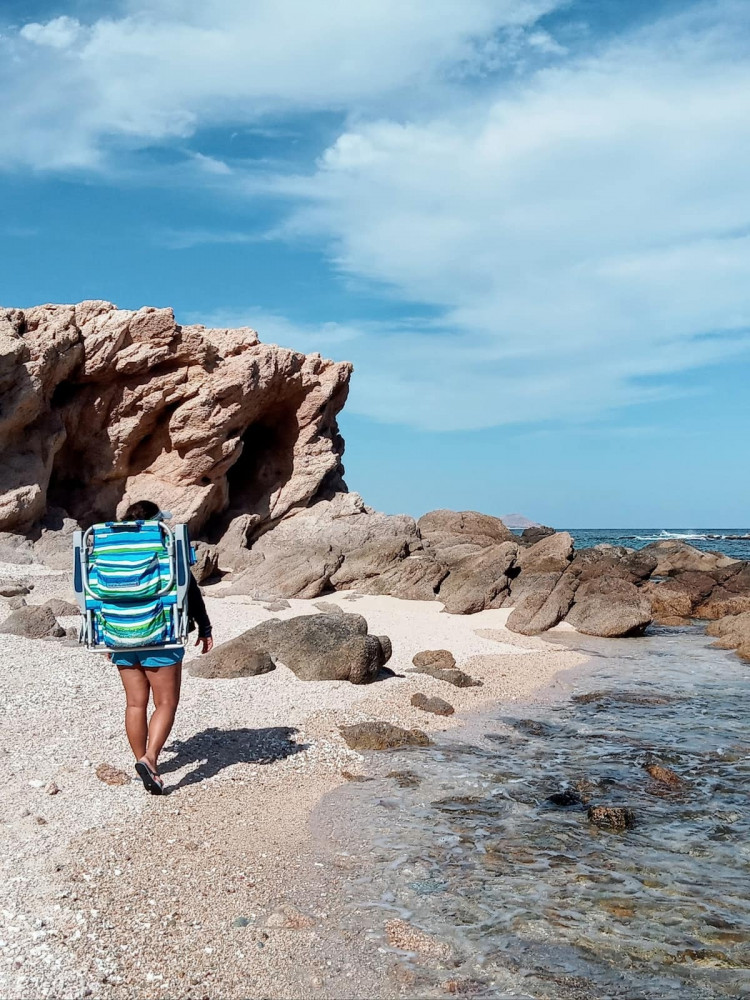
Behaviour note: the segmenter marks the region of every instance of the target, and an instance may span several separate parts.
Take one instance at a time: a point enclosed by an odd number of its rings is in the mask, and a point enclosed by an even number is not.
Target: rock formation
[[[73,306],[53,305],[0,312],[0,455],[0,532],[19,532],[39,522],[49,507],[58,507],[82,523],[113,517],[135,499],[150,498],[198,531],[222,535],[228,527],[241,544],[297,507],[343,488],[341,458],[344,446],[335,419],[346,398],[351,366],[261,343],[252,329],[216,330],[177,324],[171,309],[120,310],[108,302],[88,301]]]
[[[133,499],[152,499],[190,525],[198,544],[197,578],[204,581],[222,572],[227,582],[222,593],[250,595],[274,609],[286,598],[315,598],[337,590],[442,602],[447,613],[468,614],[502,607],[511,609],[507,627],[522,634],[539,634],[563,621],[596,635],[623,636],[641,633],[651,620],[677,625],[694,617],[720,620],[750,612],[750,565],[716,553],[702,552],[680,540],[663,540],[636,551],[606,544],[575,552],[570,534],[536,526],[516,535],[499,518],[472,511],[435,510],[419,518],[378,513],[345,487],[337,416],[346,398],[352,366],[261,343],[252,329],[220,330],[178,325],[170,309],[120,310],[108,302],[90,301],[76,305],[0,310],[0,559],[18,563],[41,561],[58,569],[69,566],[71,534],[78,526],[119,515]],[[354,643],[359,650],[351,665],[331,662],[331,671],[369,679],[389,653],[364,631]],[[219,677],[268,669],[270,660],[245,656],[248,639],[203,663]],[[56,631],[19,606],[8,628]],[[421,667],[460,684],[459,670],[429,664]],[[280,657],[281,623],[267,649]],[[300,677],[315,649],[299,654]],[[0,594],[19,595],[12,581]]]
[[[210,653],[191,662],[190,671],[193,676],[233,678],[272,671],[277,660],[293,671],[299,679],[307,681],[326,680],[348,680],[355,684],[369,683],[374,680],[391,655],[390,639],[368,634],[367,621],[359,614],[329,614],[305,615],[285,620],[273,619],[263,622],[235,639],[216,648]]]

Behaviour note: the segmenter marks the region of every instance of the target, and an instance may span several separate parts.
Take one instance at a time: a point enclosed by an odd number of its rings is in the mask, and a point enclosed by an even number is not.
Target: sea
[[[590,547],[600,544],[609,544],[639,549],[654,542],[676,540],[683,541],[703,551],[716,551],[738,559],[750,560],[750,528],[694,529],[629,529],[621,528],[599,529],[577,529],[567,529],[574,539],[576,549]]]
[[[398,964],[402,996],[414,999],[450,995],[518,1000],[731,1000],[750,997],[750,664],[712,645],[701,624],[675,628],[652,626],[642,638],[606,640],[563,631],[544,638],[588,654],[587,665],[560,676],[562,695],[502,705],[436,736],[434,746],[373,754],[367,762],[372,780],[337,790],[336,819],[345,835],[333,848],[360,873],[348,886],[346,902],[354,928],[378,939],[385,961]],[[577,547],[606,543],[640,547],[652,541],[675,538],[737,557],[750,556],[748,530],[609,530],[573,531]],[[436,942],[434,955],[396,949],[381,930],[388,920],[403,920]],[[619,830],[599,828],[589,820],[590,806],[627,808],[631,827]],[[651,774],[655,763],[674,775],[666,782]]]

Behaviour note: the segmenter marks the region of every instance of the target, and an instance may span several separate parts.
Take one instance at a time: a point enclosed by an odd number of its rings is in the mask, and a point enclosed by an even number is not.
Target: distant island
[[[522,514],[514,513],[505,515],[501,515],[500,519],[509,529],[524,529],[541,526],[539,523],[529,519]]]

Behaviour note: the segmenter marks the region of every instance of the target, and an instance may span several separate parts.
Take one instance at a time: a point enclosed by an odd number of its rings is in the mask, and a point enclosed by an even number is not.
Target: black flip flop
[[[141,778],[145,789],[153,795],[162,795],[164,791],[163,784],[156,773],[154,773],[145,761],[138,761],[135,765],[135,770]]]

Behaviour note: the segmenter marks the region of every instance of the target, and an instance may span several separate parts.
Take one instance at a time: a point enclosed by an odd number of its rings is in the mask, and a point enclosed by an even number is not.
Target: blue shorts
[[[123,651],[112,653],[112,662],[119,667],[132,667],[141,666],[145,668],[156,668],[181,663],[184,657],[184,647],[170,649],[147,651],[135,651],[131,652]]]

